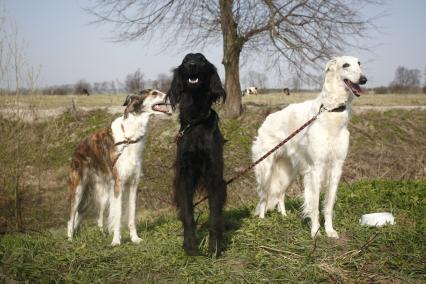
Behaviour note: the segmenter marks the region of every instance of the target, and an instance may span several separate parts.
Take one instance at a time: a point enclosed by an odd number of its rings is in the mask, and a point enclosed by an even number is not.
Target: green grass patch
[[[185,257],[182,247],[182,230],[180,222],[172,215],[155,219],[151,221],[142,220],[137,229],[144,242],[134,246],[125,233],[122,246],[110,247],[111,237],[99,231],[95,226],[86,224],[79,232],[74,242],[65,241],[65,229],[28,234],[6,234],[0,240],[0,279],[36,282],[82,282],[86,283],[125,282],[245,282],[253,283],[264,282],[383,282],[424,282],[424,255],[426,182],[422,181],[373,181],[355,183],[350,186],[342,186],[339,191],[335,217],[335,226],[342,238],[333,241],[323,236],[315,240],[310,239],[309,224],[300,218],[301,199],[292,197],[287,200],[288,216],[284,218],[274,211],[263,220],[250,216],[255,204],[239,207],[227,207],[226,212],[229,227],[226,234],[227,246],[223,257],[211,258],[206,256],[208,231],[204,224],[207,219],[206,213],[201,213],[197,235],[202,255],[195,257]],[[358,223],[361,214],[383,210],[390,211],[396,216],[396,225],[379,228],[362,227]]]
[[[30,123],[25,121],[0,118],[0,180],[0,190],[5,193],[0,198],[0,232],[13,230],[15,226],[14,190],[18,185],[22,208],[23,230],[32,230],[61,226],[65,224],[68,210],[67,193],[67,172],[72,153],[83,138],[100,128],[108,126],[115,116],[103,110],[86,112],[67,112],[57,118]],[[393,110],[385,112],[367,112],[355,115],[350,123],[351,143],[343,174],[342,182],[377,179],[426,179],[426,173],[426,127],[426,118],[425,111],[417,110],[407,111]],[[173,166],[175,157],[175,147],[174,138],[179,128],[176,118],[168,119],[158,119],[152,118],[149,128],[144,153],[143,176],[140,181],[138,203],[143,210],[138,211],[140,216],[156,217],[173,210],[172,195]],[[235,120],[227,120],[221,114],[220,127],[227,141],[224,149],[225,171],[225,180],[230,178],[251,163],[251,144],[261,123],[270,112],[278,110],[278,107],[247,107],[243,115]],[[250,171],[246,176],[237,180],[229,186],[228,203],[236,206],[244,205],[256,199],[254,174]],[[292,195],[299,194],[301,187],[299,181],[288,191]]]

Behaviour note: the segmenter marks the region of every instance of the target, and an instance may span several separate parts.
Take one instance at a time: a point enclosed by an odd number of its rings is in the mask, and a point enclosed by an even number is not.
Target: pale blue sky
[[[169,73],[171,68],[179,64],[184,54],[192,50],[175,52],[169,51],[159,53],[160,47],[154,42],[141,41],[118,43],[110,41],[112,27],[104,25],[93,25],[89,22],[94,19],[81,9],[87,5],[88,0],[3,0],[3,5],[7,15],[16,20],[20,35],[28,43],[25,52],[32,65],[41,67],[41,86],[56,84],[73,83],[82,78],[92,82],[118,79],[122,82],[126,75],[140,68],[147,78],[155,79],[158,73]],[[376,11],[362,11],[369,16],[385,11],[389,15],[376,21],[382,30],[378,33],[373,33],[371,39],[366,39],[360,45],[373,47],[371,54],[360,50],[351,50],[350,54],[360,58],[363,63],[364,71],[369,79],[369,86],[387,85],[393,78],[395,70],[399,65],[422,70],[426,69],[426,15],[426,0],[387,0],[387,5]],[[221,42],[218,45],[202,51],[210,61],[217,66],[223,79],[223,67],[221,63],[222,51]],[[280,85],[277,74],[268,74],[269,78],[268,85],[273,86]],[[258,66],[260,71],[264,66]]]

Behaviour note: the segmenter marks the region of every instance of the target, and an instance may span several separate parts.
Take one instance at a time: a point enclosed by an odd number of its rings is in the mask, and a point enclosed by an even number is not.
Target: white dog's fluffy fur
[[[144,146],[144,137],[151,114],[170,114],[170,109],[163,102],[167,96],[159,90],[143,90],[139,95],[130,95],[126,98],[124,115],[117,118],[113,121],[110,127],[102,129],[86,138],[77,148],[73,156],[69,176],[69,183],[71,207],[70,219],[68,223],[68,237],[71,241],[74,233],[78,226],[85,209],[93,207],[95,200],[99,205],[99,211],[98,226],[102,228],[105,208],[109,205],[108,228],[113,234],[112,245],[119,245],[121,241],[121,235],[120,231],[123,208],[128,207],[128,226],[132,243],[138,243],[142,240],[137,235],[135,218],[137,189],[142,167],[142,153]],[[124,205],[122,200],[124,192],[129,194],[128,206]],[[133,143],[116,145],[114,144],[128,140]]]
[[[326,66],[325,80],[322,91],[316,99],[290,105],[284,109],[269,115],[260,128],[252,147],[252,159],[256,160],[284,139],[303,124],[317,114],[322,105],[326,110],[310,126],[301,132],[258,165],[255,170],[259,200],[255,214],[264,219],[266,212],[278,206],[278,210],[282,215],[286,215],[284,200],[286,190],[292,183],[296,176],[303,175],[304,189],[304,199],[303,214],[311,219],[311,236],[314,237],[319,231],[319,203],[321,187],[326,190],[323,213],[325,218],[325,230],[328,237],[338,238],[338,234],[332,226],[333,210],[337,190],[349,144],[349,132],[347,128],[351,113],[351,103],[355,95],[359,96],[362,91],[357,84],[364,84],[368,80],[362,74],[358,58],[347,56],[331,59]],[[344,105],[344,111],[330,111]]]

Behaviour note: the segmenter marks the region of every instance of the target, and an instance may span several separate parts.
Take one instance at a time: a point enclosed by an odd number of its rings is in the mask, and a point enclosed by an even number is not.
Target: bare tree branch
[[[116,40],[133,40],[158,36],[170,49],[175,49],[177,41],[185,47],[201,47],[222,42],[224,47],[225,83],[230,99],[227,104],[241,104],[239,80],[235,75],[239,70],[239,61],[241,54],[261,54],[279,66],[283,61],[300,74],[308,74],[308,70],[334,55],[356,45],[356,41],[366,36],[368,31],[373,28],[375,17],[364,18],[360,10],[371,5],[380,5],[382,0],[215,0],[155,0],[91,0],[96,4],[85,10],[95,16],[97,22],[108,22],[114,24]],[[232,107],[234,112],[241,112],[241,107]],[[237,64],[237,68],[228,66]]]

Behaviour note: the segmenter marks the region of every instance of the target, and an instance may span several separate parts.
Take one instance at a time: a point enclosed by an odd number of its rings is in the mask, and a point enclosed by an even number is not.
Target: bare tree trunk
[[[237,25],[233,18],[232,7],[233,1],[229,0],[220,0],[221,25],[223,38],[223,59],[222,63],[225,68],[225,87],[227,94],[227,100],[225,104],[225,115],[229,118],[235,118],[241,115],[242,111],[241,96],[241,91],[239,73],[239,60],[242,47],[242,42],[237,33]]]

